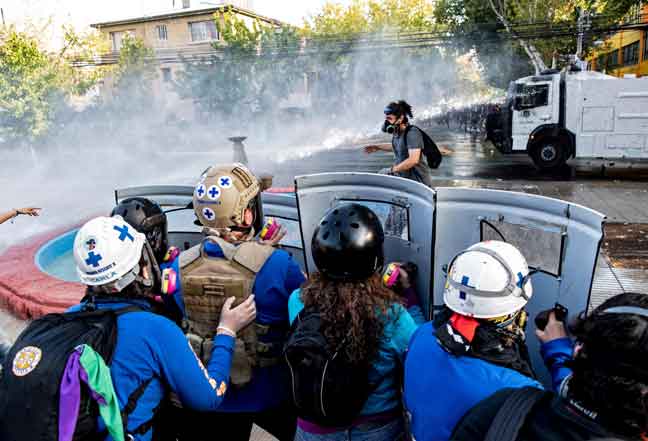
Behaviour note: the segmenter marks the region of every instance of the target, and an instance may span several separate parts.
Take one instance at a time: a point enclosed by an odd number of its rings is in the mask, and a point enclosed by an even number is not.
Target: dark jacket
[[[588,417],[567,401],[553,393],[549,393],[535,405],[527,416],[516,441],[576,441],[615,437],[595,421]],[[499,391],[479,403],[468,412],[457,425],[451,438],[454,441],[483,441],[499,409],[515,389],[507,388]]]

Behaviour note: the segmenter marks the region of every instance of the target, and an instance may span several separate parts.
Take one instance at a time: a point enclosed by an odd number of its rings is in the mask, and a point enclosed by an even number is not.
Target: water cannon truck
[[[560,168],[571,158],[613,161],[629,160],[633,162],[648,159],[648,78],[618,78],[592,71],[575,71],[566,69],[561,72],[554,70],[543,71],[540,75],[525,77],[512,82],[508,90],[506,103],[490,117],[492,122],[487,129],[489,138],[502,154],[527,153],[540,170],[550,170]]]

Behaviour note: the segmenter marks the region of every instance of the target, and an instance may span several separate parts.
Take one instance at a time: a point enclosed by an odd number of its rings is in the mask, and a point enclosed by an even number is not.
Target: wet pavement
[[[502,155],[489,143],[483,143],[467,134],[454,132],[433,127],[427,131],[439,146],[443,146],[452,150],[451,155],[445,156],[441,167],[435,171],[435,180],[438,186],[469,187],[518,191],[562,199],[588,207],[606,214],[609,222],[636,223],[648,222],[648,163],[638,164],[622,164],[617,162],[614,166],[602,168],[600,164],[593,164],[583,160],[573,160],[565,167],[553,173],[544,173],[537,170],[529,157],[523,154]],[[374,172],[391,165],[393,155],[387,152],[379,152],[369,155],[362,151],[361,146],[375,142],[389,142],[389,137],[375,137],[362,144],[347,145],[319,153],[310,157],[287,161],[275,167],[275,185],[283,186],[292,185],[292,177],[297,175],[329,171],[367,171]]]

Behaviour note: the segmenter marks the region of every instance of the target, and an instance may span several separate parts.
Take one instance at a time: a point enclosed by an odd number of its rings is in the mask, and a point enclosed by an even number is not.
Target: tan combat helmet
[[[193,196],[193,205],[195,213],[201,224],[207,227],[217,229],[228,228],[242,225],[244,221],[244,213],[252,201],[259,197],[261,186],[257,177],[246,167],[239,163],[219,166],[212,166],[204,172],[195,188]],[[255,224],[263,222],[260,200],[254,202],[255,216]]]

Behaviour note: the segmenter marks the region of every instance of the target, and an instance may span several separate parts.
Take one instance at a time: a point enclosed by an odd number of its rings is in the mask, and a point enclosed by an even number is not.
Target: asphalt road
[[[571,160],[564,168],[552,173],[541,172],[537,170],[528,156],[523,154],[502,155],[489,142],[485,143],[471,138],[470,134],[449,131],[433,127],[428,132],[438,145],[452,149],[452,154],[445,157],[439,169],[434,172],[439,187],[452,186],[487,188],[518,191],[558,198],[586,206],[606,214],[609,222],[630,223],[648,223],[648,162],[641,164],[616,163],[613,167],[601,167],[600,163],[592,164],[582,160]],[[362,143],[344,146],[318,153],[309,157],[286,161],[274,167],[275,185],[282,186],[292,185],[294,176],[304,174],[332,171],[363,171],[374,172],[391,165],[393,155],[387,152],[379,152],[369,155],[362,151]],[[368,139],[366,143],[379,142],[389,142],[389,137]]]

